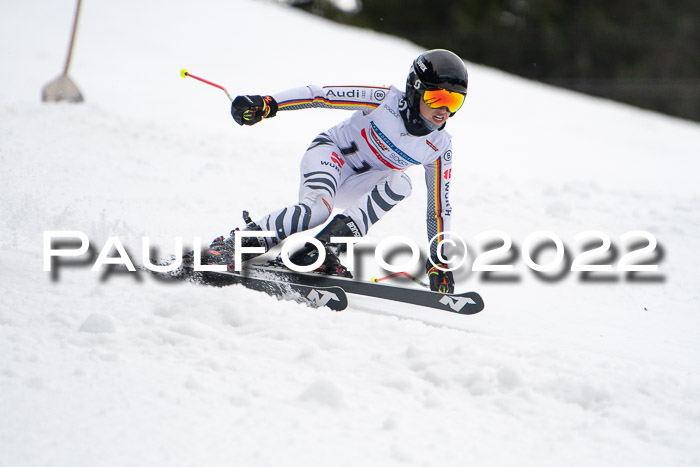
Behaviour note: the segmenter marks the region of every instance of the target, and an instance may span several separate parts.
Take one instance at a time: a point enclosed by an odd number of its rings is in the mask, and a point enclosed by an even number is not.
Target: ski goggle
[[[466,95],[440,88],[429,88],[424,91],[423,96],[423,100],[430,108],[437,109],[442,107],[446,107],[452,113],[456,112],[463,104]]]

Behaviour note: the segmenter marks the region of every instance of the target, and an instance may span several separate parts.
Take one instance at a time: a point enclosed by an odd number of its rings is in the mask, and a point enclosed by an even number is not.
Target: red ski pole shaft
[[[220,89],[224,91],[231,102],[234,100],[233,98],[223,86],[217,84],[205,79],[192,74],[186,69],[181,69],[181,75],[183,78],[190,77],[202,82],[210,85]]]
[[[373,277],[369,280],[372,282],[380,282],[392,278],[399,276],[404,276],[408,278],[414,282],[424,287],[430,287],[429,284],[423,282],[419,279],[406,272],[398,272],[382,278]]]

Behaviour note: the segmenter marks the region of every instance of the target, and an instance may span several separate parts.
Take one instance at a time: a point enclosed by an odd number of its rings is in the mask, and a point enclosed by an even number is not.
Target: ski
[[[250,289],[262,292],[282,300],[294,301],[314,308],[327,307],[335,311],[341,311],[348,307],[348,300],[345,291],[337,286],[325,286],[310,284],[297,284],[287,280],[282,280],[274,278],[254,277],[231,272],[196,272],[189,268],[182,268],[178,274],[160,275],[173,279],[184,280],[200,284],[221,287],[238,284]]]
[[[388,300],[422,306],[467,315],[475,314],[483,310],[484,306],[483,300],[477,292],[468,292],[452,294],[435,292],[427,290],[400,286],[382,284],[337,276],[295,272],[283,267],[272,265],[254,264],[243,267],[242,274],[250,278],[259,277],[273,278],[291,283],[310,286],[333,287],[339,287],[347,293],[368,296]]]

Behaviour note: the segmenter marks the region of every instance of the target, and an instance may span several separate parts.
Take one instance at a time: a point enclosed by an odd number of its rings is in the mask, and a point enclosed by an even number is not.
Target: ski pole
[[[192,74],[186,69],[182,69],[180,74],[183,78],[190,77],[210,85],[218,88],[224,91],[231,102],[234,100],[233,98],[224,87],[218,84],[212,82],[205,79]]]
[[[413,276],[406,272],[398,272],[382,278],[373,277],[369,280],[372,282],[380,282],[392,278],[399,276],[405,276],[414,282],[429,289],[430,285]]]

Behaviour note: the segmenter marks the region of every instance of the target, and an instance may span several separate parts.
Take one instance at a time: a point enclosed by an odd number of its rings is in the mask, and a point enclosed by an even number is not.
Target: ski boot
[[[212,241],[208,249],[201,250],[201,265],[226,265],[228,270],[233,271],[234,265],[235,253],[234,255],[235,243],[234,238],[235,232],[241,229],[235,228],[230,233],[230,237],[219,236]],[[262,247],[269,250],[268,243],[264,237],[242,237],[241,245],[245,247]],[[243,211],[243,218],[246,225],[243,231],[262,231],[261,227],[251,220],[248,211]],[[242,255],[242,261],[246,261],[264,253],[246,253]],[[193,265],[194,254],[191,252],[186,255],[185,260]]]
[[[353,220],[347,216],[340,214],[333,218],[331,222],[322,229],[315,237],[324,245],[325,253],[325,260],[320,267],[313,271],[315,273],[352,278],[351,272],[344,267],[340,261],[339,254],[345,250],[346,244],[334,244],[330,243],[330,237],[357,237],[361,236]],[[305,266],[313,264],[318,258],[319,252],[315,245],[311,243],[306,243],[302,248],[292,254],[289,258],[291,262],[300,266]]]

